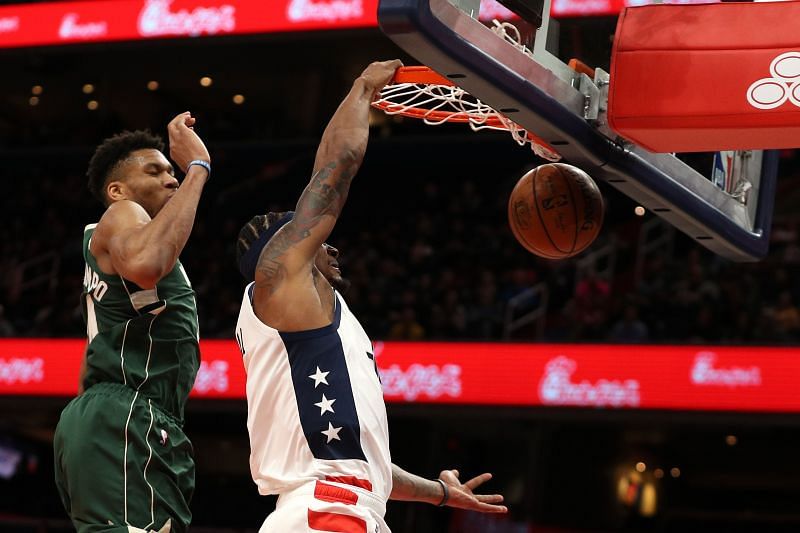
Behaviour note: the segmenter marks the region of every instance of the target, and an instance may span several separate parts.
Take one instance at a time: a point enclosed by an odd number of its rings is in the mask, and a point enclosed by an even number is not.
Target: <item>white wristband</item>
[[[188,165],[186,170],[187,174],[189,170],[194,164],[200,166],[206,169],[207,173],[207,181],[210,180],[211,172],[211,166],[209,162],[202,160],[192,160]]]

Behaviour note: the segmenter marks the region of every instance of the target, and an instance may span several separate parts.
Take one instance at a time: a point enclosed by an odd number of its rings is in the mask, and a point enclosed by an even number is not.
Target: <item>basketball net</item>
[[[521,146],[529,144],[536,155],[549,161],[556,162],[561,160],[561,156],[543,140],[442,76],[435,73],[426,67],[401,67],[395,76],[394,82],[387,85],[381,90],[372,105],[390,115],[400,115],[423,120],[425,124],[434,126],[446,123],[468,123],[473,131],[485,129],[508,131],[516,142]],[[510,23],[494,20],[492,30],[505,40],[527,55],[532,56],[531,50],[521,43],[519,31]]]

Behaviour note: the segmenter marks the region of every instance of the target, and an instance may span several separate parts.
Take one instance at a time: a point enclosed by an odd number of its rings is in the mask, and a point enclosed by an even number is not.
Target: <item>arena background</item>
[[[524,365],[524,352],[517,360],[499,357],[507,343],[526,343],[529,352],[583,350],[582,364],[605,361],[609,368],[654,364],[647,377],[659,385],[660,403],[546,402],[498,402],[490,399],[437,401],[433,394],[391,400],[389,406],[393,461],[410,470],[433,478],[442,468],[457,467],[466,476],[490,470],[496,476],[486,489],[505,493],[511,514],[501,519],[420,505],[391,502],[386,519],[396,532],[798,531],[800,474],[796,360],[800,331],[800,245],[798,241],[798,159],[795,151],[783,151],[770,255],[760,263],[738,264],[719,259],[651,217],[634,215],[635,203],[600,182],[606,201],[606,224],[597,243],[578,259],[554,262],[532,257],[515,242],[506,222],[506,202],[516,179],[542,161],[501,133],[474,133],[449,125],[437,129],[375,113],[367,157],[331,241],[341,250],[343,271],[354,283],[347,299],[371,336],[398,350],[408,341],[434,342],[457,361],[466,349],[443,342],[490,343],[462,362],[493,371],[494,365]],[[255,213],[292,207],[307,181],[320,133],[353,79],[372,60],[397,57],[415,65],[374,26],[355,28],[60,45],[0,49],[0,164],[2,213],[0,267],[0,337],[40,339],[50,361],[68,358],[45,340],[83,337],[78,302],[83,270],[79,244],[82,228],[102,213],[85,186],[85,167],[96,143],[121,129],[149,128],[161,134],[170,117],[190,109],[213,157],[214,177],[205,190],[192,237],[182,258],[196,289],[203,339],[231,339],[243,287],[233,262],[233,243],[239,227]],[[14,374],[15,346],[0,339],[0,531],[29,532],[70,531],[52,482],[52,432],[70,393],[55,389],[26,392]],[[258,496],[249,475],[244,400],[235,395],[190,400],[186,431],[195,444],[198,468],[194,531],[256,531],[275,501]],[[741,381],[719,385],[728,403],[688,404],[668,371],[673,349],[676,363],[709,351],[723,358],[731,346],[740,348],[730,369],[759,370],[758,388]],[[611,14],[560,17],[559,55],[607,68],[616,16]],[[509,328],[510,305],[514,318],[539,309],[534,323]],[[587,377],[590,388],[601,379],[621,383],[626,376],[600,373]],[[694,156],[692,162],[710,169],[710,158]],[[435,345],[409,345],[423,353]],[[784,380],[770,390],[773,374]]]

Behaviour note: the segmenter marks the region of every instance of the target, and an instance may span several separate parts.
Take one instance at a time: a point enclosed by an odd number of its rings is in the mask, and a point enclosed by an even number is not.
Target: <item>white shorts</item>
[[[275,511],[269,515],[261,527],[259,533],[312,533],[319,532],[342,533],[392,533],[384,520],[386,502],[371,492],[359,487],[328,481],[315,481],[303,485],[279,496]]]

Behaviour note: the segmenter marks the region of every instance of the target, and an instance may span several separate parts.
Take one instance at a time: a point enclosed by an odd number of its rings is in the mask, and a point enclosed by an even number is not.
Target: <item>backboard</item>
[[[778,156],[776,151],[721,152],[706,177],[672,154],[657,154],[622,139],[609,127],[605,118],[609,77],[602,69],[595,69],[592,77],[573,69],[549,50],[550,0],[503,0],[508,7],[523,5],[527,10],[541,8],[541,23],[536,33],[531,55],[524,53],[477,20],[474,6],[478,0],[380,0],[378,13],[379,23],[384,33],[409,54],[546,141],[561,154],[565,162],[578,166],[595,178],[604,180],[717,254],[736,261],[756,261],[767,253],[774,198]]]

